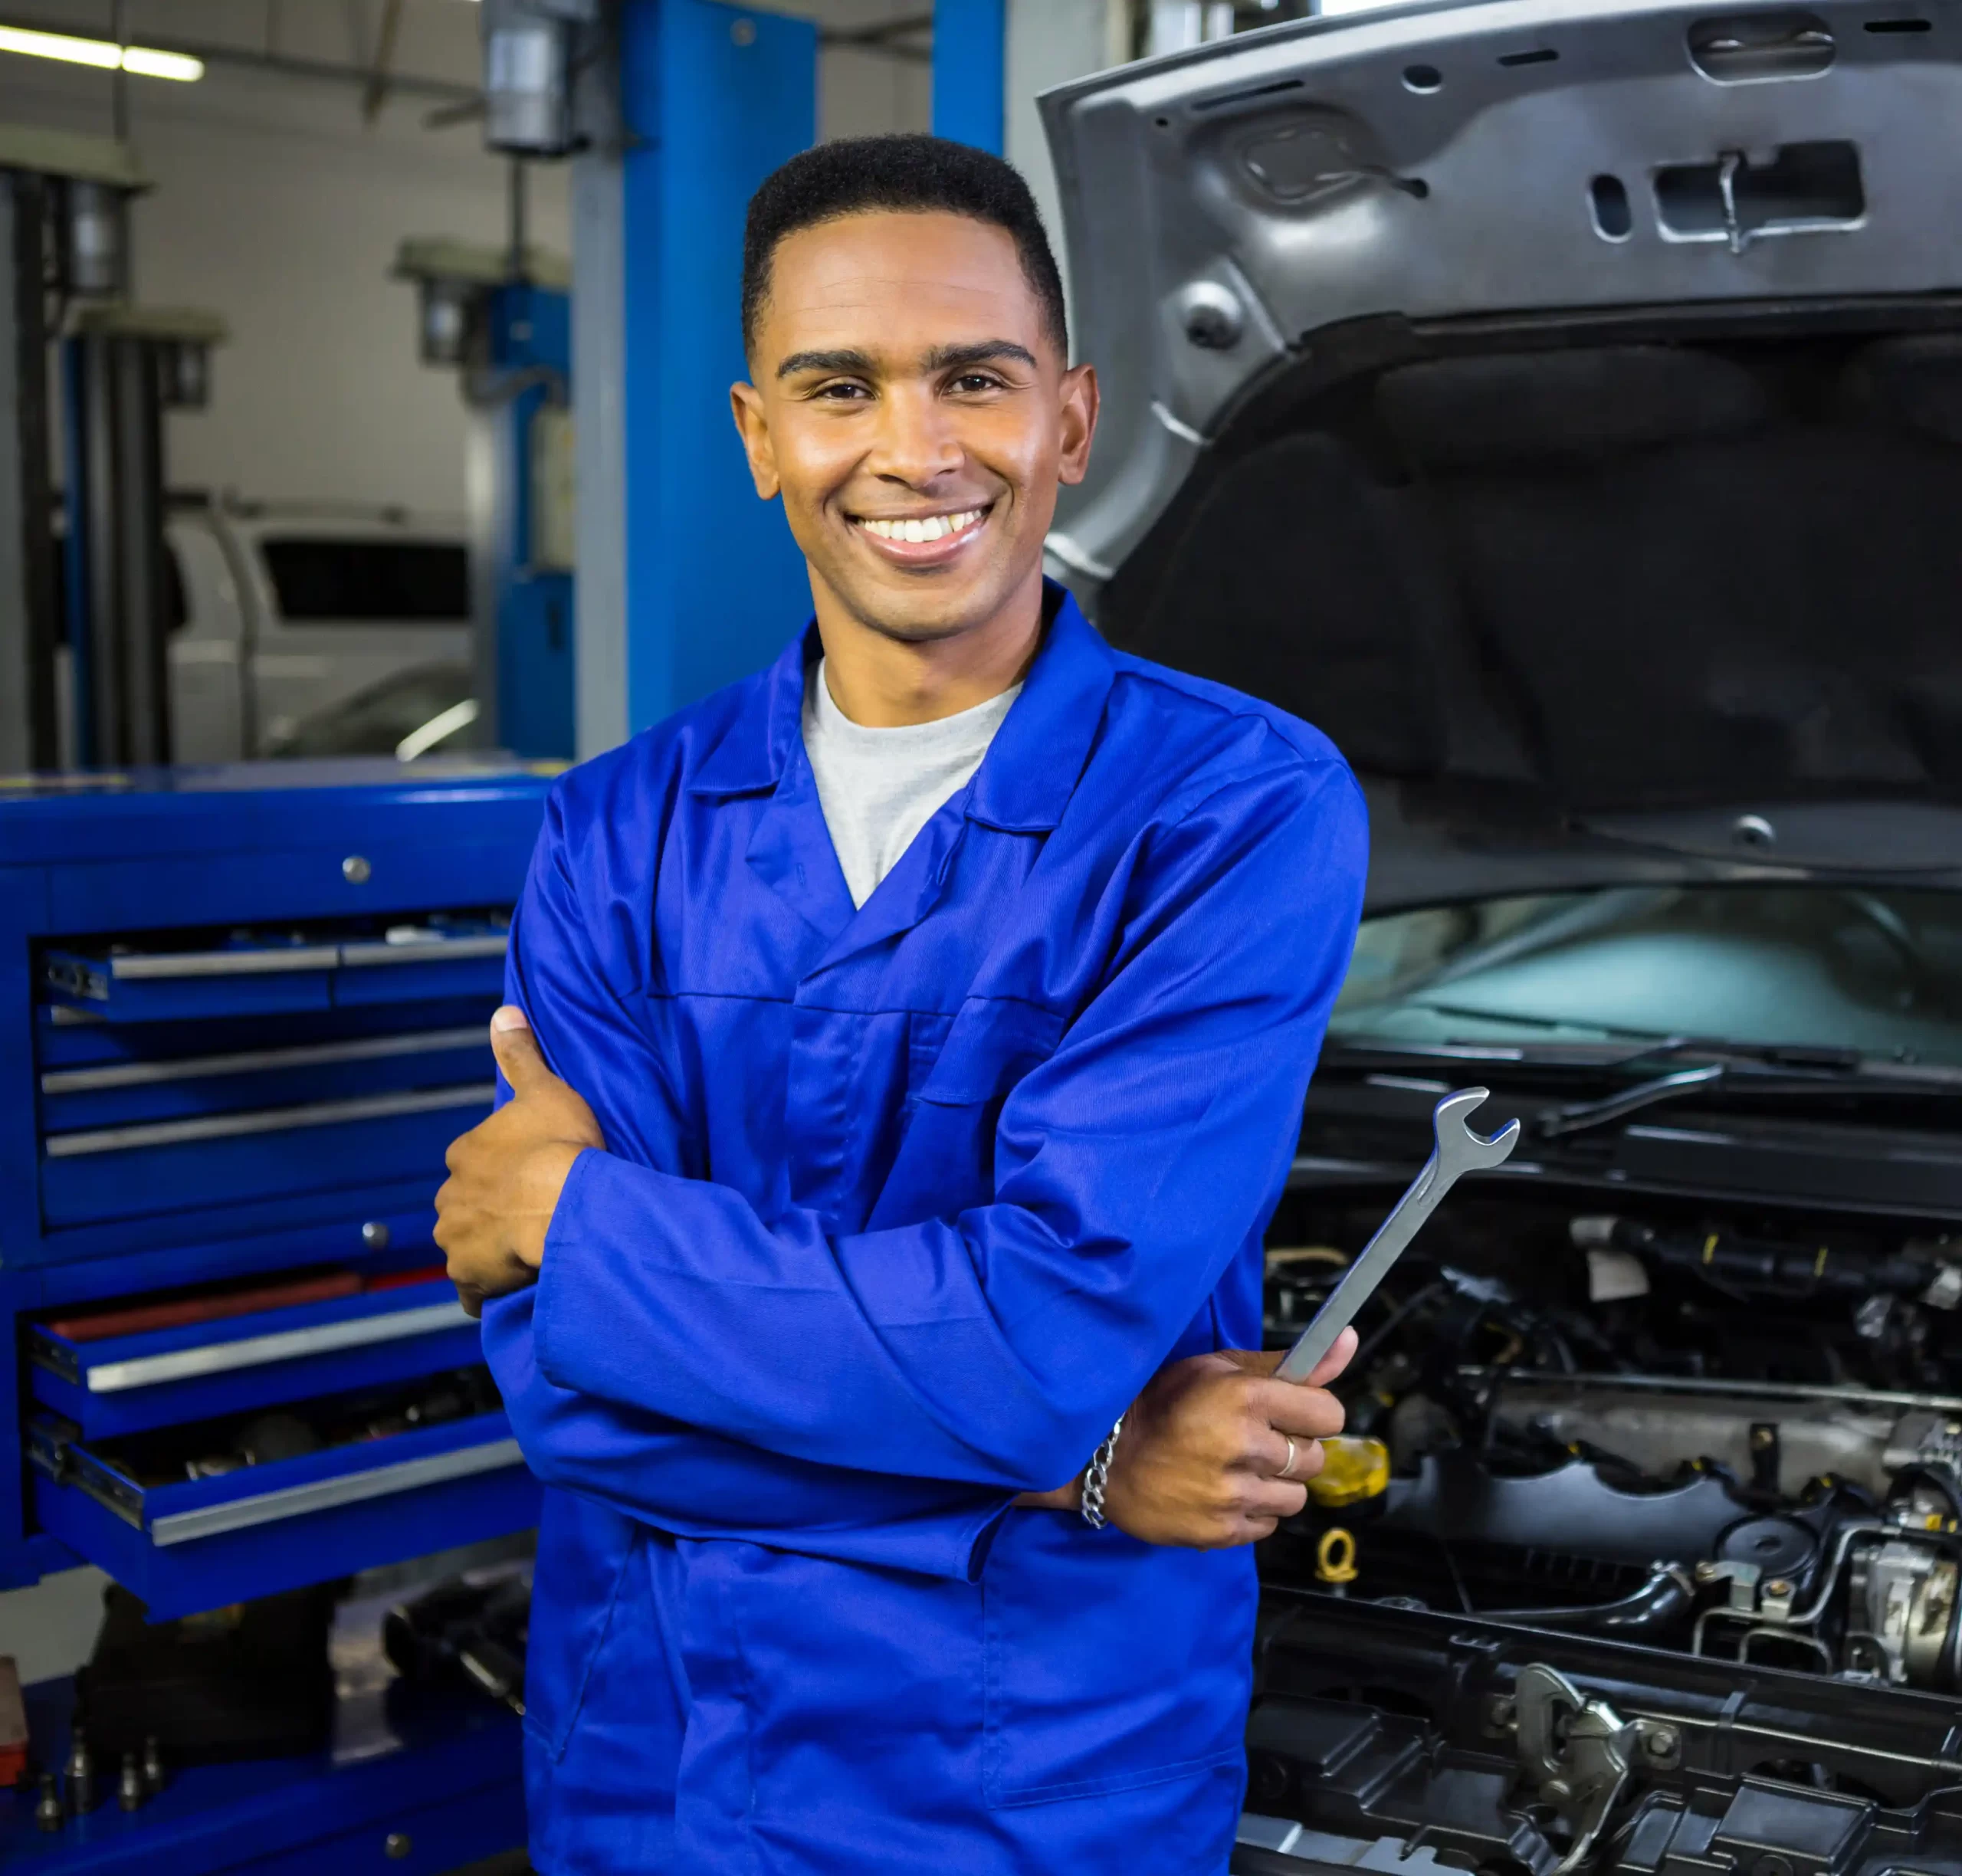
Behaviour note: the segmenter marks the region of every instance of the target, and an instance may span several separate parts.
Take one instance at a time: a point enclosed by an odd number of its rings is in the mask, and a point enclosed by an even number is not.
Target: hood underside
[[[1536,809],[1595,820],[1717,805],[1962,799],[1962,225],[1932,159],[1962,104],[1962,18],[1905,5],[1604,7],[1502,0],[1294,26],[1075,86],[1044,101],[1065,189],[1081,353],[1100,365],[1109,415],[1096,470],[1052,540],[1057,559],[1115,643],[1264,696],[1319,724],[1363,773],[1500,818]]]
[[[1319,724],[1366,772],[1524,790],[1581,813],[1727,802],[1895,796],[1962,799],[1962,336],[1852,335],[1750,344],[1576,346],[1432,357],[1357,376],[1264,416],[1205,463],[1102,594],[1099,621],[1117,643],[1264,697]]]

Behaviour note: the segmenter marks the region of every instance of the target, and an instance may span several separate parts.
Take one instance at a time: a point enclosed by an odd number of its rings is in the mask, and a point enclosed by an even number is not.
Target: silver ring
[[[1276,1477],[1281,1479],[1291,1478],[1296,1455],[1296,1445],[1291,1436],[1284,1435],[1288,1449],[1286,1461]]]

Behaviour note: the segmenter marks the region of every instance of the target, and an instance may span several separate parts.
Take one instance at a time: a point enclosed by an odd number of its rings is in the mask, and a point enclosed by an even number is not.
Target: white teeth
[[[880,538],[920,544],[942,540],[966,530],[982,520],[986,510],[972,510],[951,516],[938,516],[916,520],[862,519],[858,524]]]

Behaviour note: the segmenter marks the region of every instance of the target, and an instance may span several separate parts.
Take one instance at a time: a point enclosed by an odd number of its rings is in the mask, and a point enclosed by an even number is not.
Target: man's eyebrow
[[[1027,347],[1006,339],[996,339],[939,346],[927,353],[921,363],[927,375],[993,362],[1014,360],[1035,370],[1038,361]],[[875,363],[868,354],[855,348],[832,350],[805,350],[787,356],[776,369],[779,380],[805,372],[839,372],[869,376],[877,376]]]
[[[952,345],[937,348],[928,354],[924,364],[928,372],[935,373],[956,368],[1010,359],[1025,364],[1032,369],[1038,369],[1038,359],[1026,347],[1011,341],[997,339],[961,345]]]
[[[836,371],[871,376],[875,372],[873,362],[867,354],[854,349],[833,350],[808,350],[793,353],[782,360],[775,374],[780,379],[805,371]]]

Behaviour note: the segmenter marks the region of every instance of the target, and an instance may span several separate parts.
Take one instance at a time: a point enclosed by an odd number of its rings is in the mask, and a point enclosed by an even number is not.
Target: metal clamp
[[[1513,1704],[1521,1764],[1537,1785],[1540,1799],[1554,1808],[1570,1832],[1570,1848],[1551,1876],[1568,1876],[1585,1861],[1619,1802],[1638,1762],[1661,1766],[1680,1756],[1680,1736],[1675,1727],[1645,1718],[1625,1720],[1604,1701],[1588,1698],[1564,1676],[1542,1662],[1522,1667],[1516,1678]]]

